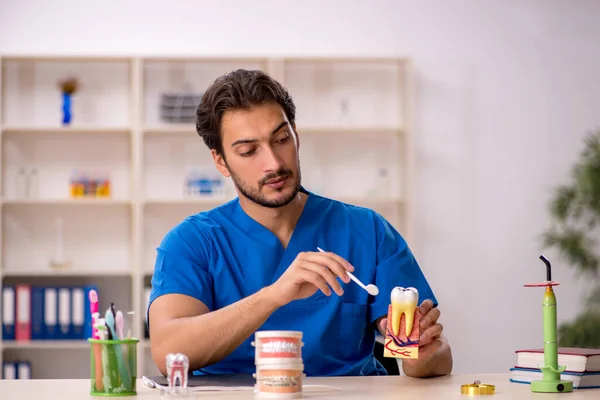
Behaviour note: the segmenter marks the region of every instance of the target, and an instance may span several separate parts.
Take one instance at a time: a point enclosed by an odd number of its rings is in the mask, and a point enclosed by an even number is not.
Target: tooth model
[[[161,392],[161,398],[165,399],[171,397],[183,398],[190,397],[191,392],[188,386],[188,380],[189,360],[186,355],[179,353],[169,353],[166,357],[166,362],[168,386],[166,389]]]
[[[545,263],[547,278],[545,282],[525,284],[524,287],[545,287],[545,291],[542,304],[543,308],[544,359],[544,365],[539,367],[542,372],[542,380],[531,381],[530,388],[532,392],[550,393],[573,392],[573,382],[568,380],[561,379],[561,373],[565,371],[567,367],[558,365],[557,323],[557,304],[555,295],[553,290],[553,286],[558,286],[560,282],[552,281],[551,276],[551,264],[542,254],[539,258]]]
[[[385,341],[384,356],[398,358],[418,358],[419,332],[419,327],[420,315],[417,311],[419,296],[417,289],[412,287],[395,287],[391,293],[391,303],[388,309],[388,321]]]

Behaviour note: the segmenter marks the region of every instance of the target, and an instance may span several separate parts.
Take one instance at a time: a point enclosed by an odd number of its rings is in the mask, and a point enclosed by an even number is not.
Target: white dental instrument
[[[370,284],[366,286],[357,278],[350,272],[346,271],[349,277],[362,288],[367,291],[370,295],[374,296],[378,295],[379,291],[378,287],[374,284]],[[321,252],[325,252],[325,251],[318,247],[316,248]]]

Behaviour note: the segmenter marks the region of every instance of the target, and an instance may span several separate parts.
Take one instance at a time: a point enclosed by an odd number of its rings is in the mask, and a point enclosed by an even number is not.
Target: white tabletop
[[[583,399],[600,399],[600,389],[577,389],[572,393],[543,394],[531,393],[529,385],[509,382],[510,374],[473,374],[469,375],[457,375],[428,379],[420,379],[403,376],[371,377],[306,378],[303,399],[341,400],[416,399],[434,399],[438,400],[470,398],[460,394],[460,386],[478,380],[483,383],[496,385],[496,394],[489,396],[476,396],[486,398],[498,398],[515,400],[528,399],[541,399],[545,400],[560,399],[566,400]],[[0,380],[0,394],[2,399],[29,399],[60,400],[101,399],[89,394],[90,380],[33,380]],[[222,400],[255,399],[253,391],[231,392],[194,392],[194,399],[218,399]],[[119,397],[123,399],[161,399],[160,391],[145,386],[142,380],[137,380],[137,396]],[[313,387],[310,385],[324,385],[334,387],[334,389]]]

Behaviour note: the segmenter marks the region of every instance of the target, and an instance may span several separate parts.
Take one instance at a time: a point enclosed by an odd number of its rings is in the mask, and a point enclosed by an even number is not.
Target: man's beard
[[[239,177],[230,171],[232,180],[237,189],[247,198],[258,205],[269,208],[277,208],[282,207],[290,203],[296,196],[300,190],[301,186],[301,178],[300,167],[298,164],[297,175],[296,177],[292,171],[282,169],[263,178],[259,184],[258,189],[253,188],[240,180]],[[268,180],[271,180],[278,177],[285,177],[293,182],[293,190],[285,197],[274,199],[267,198],[260,190]],[[275,190],[281,192],[287,188],[283,187]]]

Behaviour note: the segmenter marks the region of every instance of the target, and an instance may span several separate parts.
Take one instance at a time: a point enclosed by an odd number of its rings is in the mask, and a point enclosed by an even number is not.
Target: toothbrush
[[[95,289],[90,290],[88,295],[90,303],[90,310],[92,318],[92,339],[99,339],[98,332],[96,326],[96,322],[100,315],[99,312],[99,300],[98,295]]]
[[[95,344],[96,376],[96,380],[98,375],[97,375],[100,370],[102,375],[102,380],[104,387],[105,392],[108,393],[110,389],[110,381],[107,348],[100,344]],[[95,325],[99,339],[106,340],[107,329],[104,320],[99,318]],[[101,391],[102,383],[99,388]],[[100,355],[98,354],[100,351]]]
[[[123,333],[124,325],[124,319],[123,315],[121,311],[117,311],[116,313],[115,320],[115,325],[118,335],[119,339],[123,339],[124,337]]]
[[[97,326],[97,321],[99,317],[99,300],[98,295],[96,290],[90,290],[88,295],[90,304],[90,309],[92,320],[92,339],[100,339],[99,332]],[[96,343],[92,344],[94,353],[95,363],[95,381],[96,387],[99,391],[103,391],[103,382],[102,359],[102,345]]]
[[[125,386],[127,390],[131,390],[131,384],[132,384],[129,372],[127,367],[120,346],[116,345],[114,349],[116,353],[119,372],[122,382]],[[118,335],[115,331],[115,319],[112,311],[109,307],[106,312],[105,317],[105,321],[110,333],[111,333],[114,340],[119,340]]]
[[[103,391],[103,358],[102,345],[99,343],[92,343],[94,353],[95,365],[94,371],[95,373],[95,384],[98,391]],[[100,335],[101,334],[97,333],[99,339]]]
[[[119,339],[124,339],[123,333],[124,331],[124,318],[122,313],[120,310],[116,312],[115,325],[118,335]],[[124,344],[121,346],[123,354],[124,361],[128,360],[127,351],[127,346]]]

